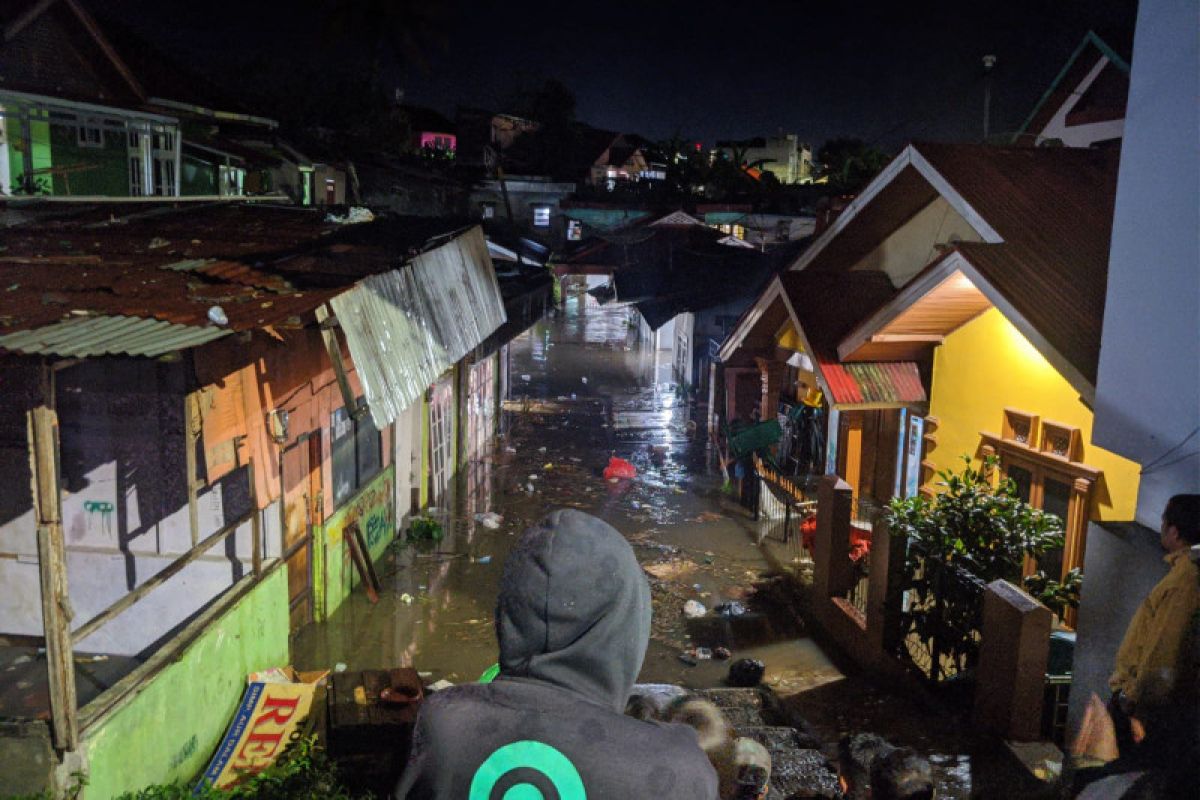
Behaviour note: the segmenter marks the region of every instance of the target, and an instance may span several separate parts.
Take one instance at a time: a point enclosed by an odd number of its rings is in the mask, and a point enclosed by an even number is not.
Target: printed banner
[[[274,683],[254,682],[249,684],[227,732],[194,792],[198,794],[206,784],[225,789],[270,766],[298,733],[299,724],[308,716],[316,686],[311,683]]]

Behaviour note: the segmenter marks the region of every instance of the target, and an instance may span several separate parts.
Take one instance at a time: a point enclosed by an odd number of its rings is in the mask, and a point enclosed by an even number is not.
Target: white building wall
[[[1172,493],[1200,491],[1200,313],[1200,238],[1196,235],[1200,213],[1200,103],[1200,60],[1197,4],[1183,0],[1144,0],[1139,9],[1125,138],[1122,147],[1095,410],[1094,443],[1143,464],[1136,520],[1156,530],[1164,503]]]

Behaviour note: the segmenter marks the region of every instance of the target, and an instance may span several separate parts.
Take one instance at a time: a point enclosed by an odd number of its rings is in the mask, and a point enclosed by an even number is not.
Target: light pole
[[[984,99],[983,122],[983,136],[985,143],[989,137],[990,119],[991,72],[997,61],[997,56],[993,54],[983,55],[982,59],[984,70]]]

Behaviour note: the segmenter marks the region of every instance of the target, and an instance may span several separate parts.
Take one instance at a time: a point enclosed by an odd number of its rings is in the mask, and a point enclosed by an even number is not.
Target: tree
[[[853,194],[862,189],[889,161],[889,156],[880,149],[855,138],[835,138],[826,142],[818,152],[818,160],[821,165],[819,176],[828,179],[829,186],[840,194]]]

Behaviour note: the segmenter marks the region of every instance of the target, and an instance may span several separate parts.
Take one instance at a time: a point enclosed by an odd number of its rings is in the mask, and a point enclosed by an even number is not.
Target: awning
[[[478,226],[415,257],[403,268],[365,278],[352,289],[329,301],[344,333],[376,427],[388,426],[442,374],[507,321],[504,305],[482,231]]]
[[[829,390],[829,400],[834,407],[873,406],[904,406],[928,402],[916,362],[869,362],[841,363],[818,359],[819,371]]]

